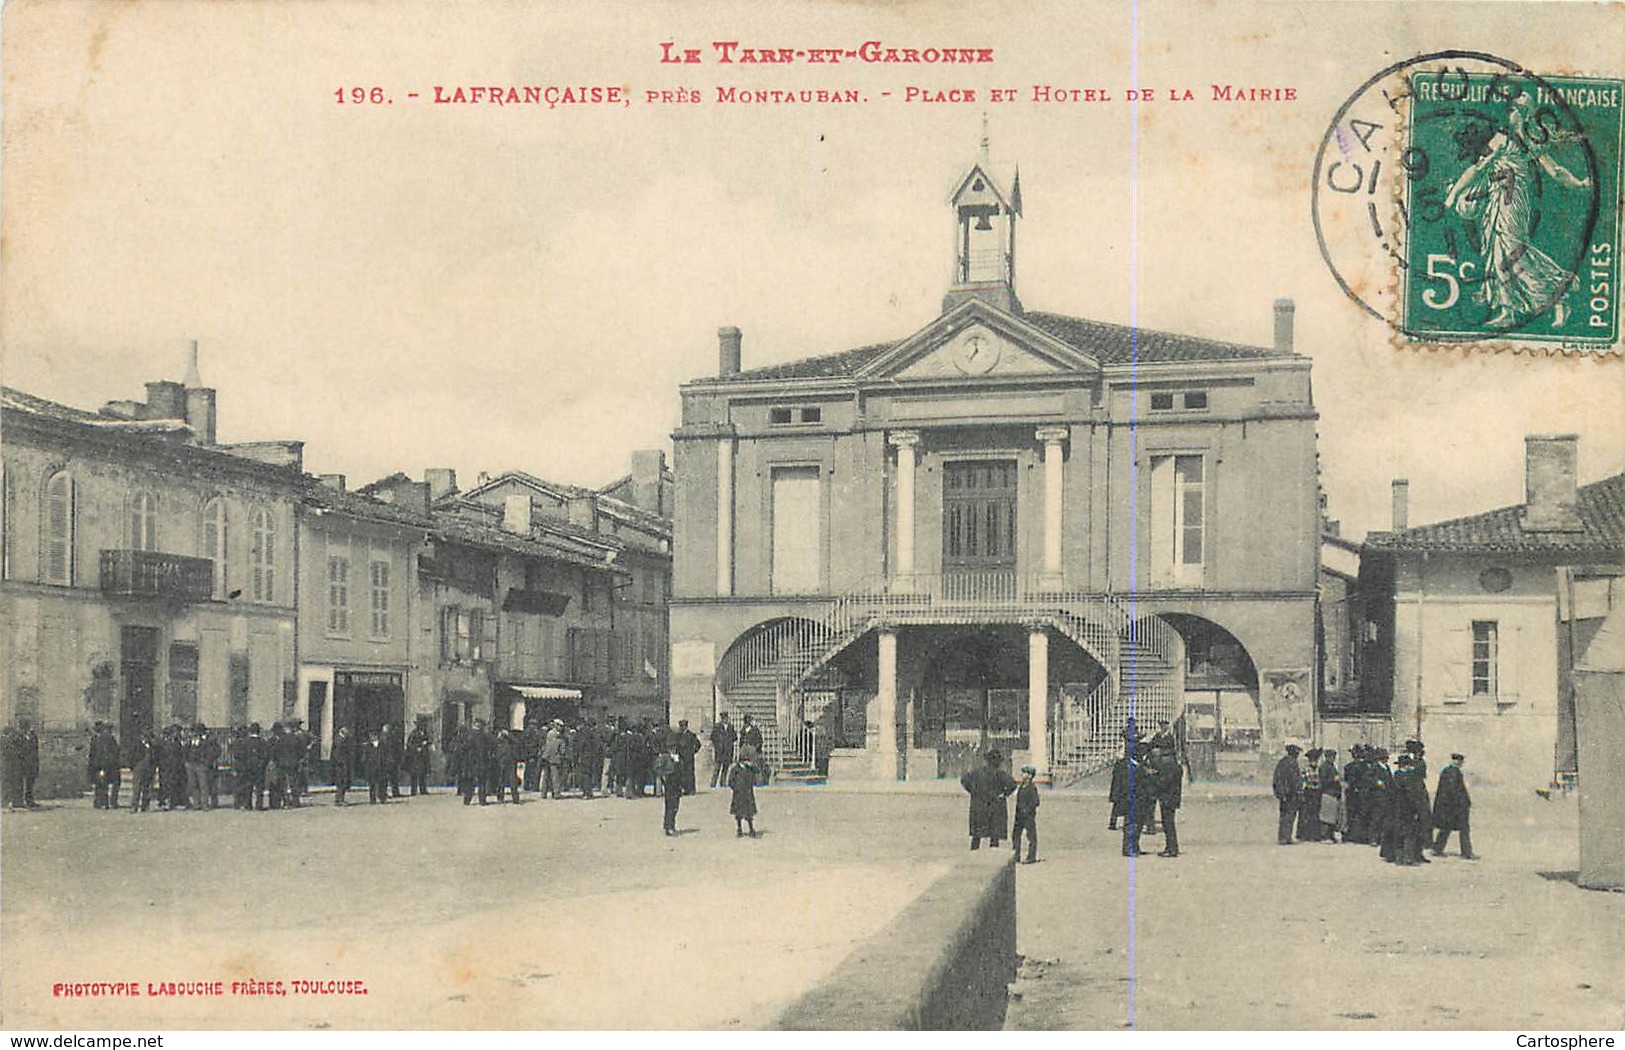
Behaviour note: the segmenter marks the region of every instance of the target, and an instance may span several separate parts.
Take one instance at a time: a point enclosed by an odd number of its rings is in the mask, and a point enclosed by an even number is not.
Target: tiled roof
[[[0,406],[7,410],[19,410],[50,418],[69,422],[86,423],[105,422],[108,417],[63,405],[8,387],[0,387]]]
[[[1522,522],[1522,505],[1501,508],[1480,514],[1398,531],[1373,533],[1367,537],[1367,546],[1377,550],[1395,550],[1481,552],[1559,553],[1576,552],[1619,556],[1625,553],[1625,473],[1578,488],[1578,511],[1582,530],[1573,532],[1529,531]]]
[[[1198,337],[1039,312],[1029,312],[1024,315],[1025,320],[1054,337],[1108,365],[1136,362],[1144,364],[1168,362],[1281,358],[1295,356],[1289,352],[1230,343]]]
[[[1041,312],[1025,312],[1020,318],[1052,337],[1108,365],[1224,360],[1250,360],[1293,357],[1293,353],[1185,335]],[[852,376],[880,355],[899,344],[892,341],[743,371],[705,381],[738,382],[785,379],[841,378]]]
[[[409,508],[380,500],[366,494],[335,489],[316,478],[306,475],[301,500],[308,506],[364,519],[403,525],[427,530],[432,526],[429,518]]]

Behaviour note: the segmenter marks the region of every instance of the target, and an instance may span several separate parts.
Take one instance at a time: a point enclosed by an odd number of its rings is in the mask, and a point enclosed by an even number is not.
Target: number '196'
[[[336,104],[390,104],[392,100],[381,86],[374,86],[370,88],[360,87],[338,88],[334,91]]]

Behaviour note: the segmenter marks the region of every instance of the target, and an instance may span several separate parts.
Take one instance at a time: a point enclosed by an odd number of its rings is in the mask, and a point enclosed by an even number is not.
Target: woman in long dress
[[[1463,159],[1474,159],[1451,186],[1444,205],[1478,226],[1484,254],[1482,282],[1474,295],[1490,307],[1489,326],[1510,327],[1521,318],[1550,309],[1554,311],[1554,327],[1561,327],[1568,313],[1565,298],[1575,275],[1532,243],[1533,202],[1540,171],[1573,188],[1589,185],[1589,178],[1577,177],[1550,157],[1552,147],[1570,136],[1535,126],[1532,119],[1533,101],[1527,91],[1509,106],[1507,131],[1492,130],[1476,122],[1464,124],[1455,137]]]

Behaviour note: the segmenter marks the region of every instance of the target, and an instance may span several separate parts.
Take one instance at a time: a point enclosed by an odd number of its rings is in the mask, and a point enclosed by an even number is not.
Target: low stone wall
[[[791,1030],[993,1030],[1003,1026],[1008,985],[1014,978],[1017,965],[1014,854],[1002,848],[970,854],[914,901],[883,931],[863,943],[828,977],[778,1017],[775,1028]]]

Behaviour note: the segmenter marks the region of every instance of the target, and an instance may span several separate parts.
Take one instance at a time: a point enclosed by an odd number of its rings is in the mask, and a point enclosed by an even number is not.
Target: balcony
[[[202,602],[211,600],[213,591],[213,564],[211,560],[150,551],[121,549],[100,551],[100,589],[105,596],[162,599],[183,602]]]

